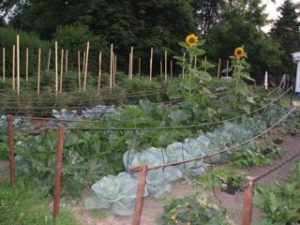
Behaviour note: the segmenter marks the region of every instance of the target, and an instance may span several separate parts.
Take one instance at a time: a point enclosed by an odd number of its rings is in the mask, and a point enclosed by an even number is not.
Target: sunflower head
[[[245,52],[243,47],[237,47],[234,51],[234,56],[237,58],[241,58],[245,56]]]
[[[185,40],[187,44],[191,47],[191,46],[195,45],[196,42],[197,44],[198,40],[198,36],[197,36],[194,34],[190,34],[188,35],[187,35]]]

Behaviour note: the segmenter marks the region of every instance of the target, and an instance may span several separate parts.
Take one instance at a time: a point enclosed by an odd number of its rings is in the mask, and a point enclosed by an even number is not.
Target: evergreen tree
[[[300,30],[299,32],[300,24],[298,21],[299,15],[296,11],[296,7],[290,0],[286,0],[279,8],[281,14],[277,21],[275,22],[274,26],[271,30],[271,36],[280,43],[280,45],[284,53],[282,58],[283,64],[283,71],[280,71],[284,73],[294,74],[295,66],[292,60],[291,53],[295,52],[300,51]]]

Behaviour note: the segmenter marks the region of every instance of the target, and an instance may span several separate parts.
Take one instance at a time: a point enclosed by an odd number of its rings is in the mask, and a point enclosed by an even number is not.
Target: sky
[[[283,4],[284,0],[275,0],[275,3],[274,3],[270,0],[262,0],[263,4],[266,4],[267,6],[265,11],[268,15],[268,19],[277,19],[280,13],[278,12],[277,8],[281,5]],[[271,26],[272,25],[268,25],[263,28],[263,29],[266,33],[267,32],[270,30]],[[292,0],[293,3],[299,2],[299,0]]]

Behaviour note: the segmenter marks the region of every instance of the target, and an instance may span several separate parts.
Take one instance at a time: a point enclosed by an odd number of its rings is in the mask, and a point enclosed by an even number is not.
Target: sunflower
[[[245,52],[243,48],[244,47],[237,47],[234,51],[234,53],[235,57],[240,58],[244,57],[245,56]]]
[[[198,36],[197,36],[194,34],[191,34],[187,35],[187,36],[185,40],[186,42],[190,47],[194,45],[194,44],[198,42]]]

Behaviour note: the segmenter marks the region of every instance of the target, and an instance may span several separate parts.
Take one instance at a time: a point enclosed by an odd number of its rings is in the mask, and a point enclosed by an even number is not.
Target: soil
[[[222,205],[230,211],[230,217],[235,224],[241,224],[243,201],[243,192],[238,192],[234,195],[232,195],[222,192],[220,188],[215,188],[215,194],[211,191],[204,191],[201,186],[192,186],[183,182],[177,182],[172,184],[172,191],[165,199],[156,199],[148,197],[144,199],[143,215],[142,213],[141,225],[155,225],[157,219],[163,211],[163,207],[170,199],[182,197],[197,192],[205,192],[210,197],[217,200],[215,196],[220,200]],[[79,204],[69,204],[69,208],[73,211],[75,216],[82,224],[91,225],[131,225],[132,221],[132,216],[122,217],[112,217],[94,216],[98,213],[97,211],[93,213],[84,209],[83,201]],[[266,171],[271,168],[276,164],[281,162],[295,154],[300,152],[300,136],[285,136],[281,145],[279,145],[283,148],[282,158],[272,165],[263,166],[249,169],[249,175],[256,176]],[[293,160],[285,164],[281,167],[264,177],[257,182],[263,185],[268,185],[275,181],[284,181],[292,169],[293,163],[296,159],[300,159],[300,155]],[[0,162],[0,179],[7,175],[8,171],[8,162]],[[261,213],[254,205],[252,216],[252,221],[254,222],[261,218]],[[83,195],[83,199],[89,195],[88,191]]]

